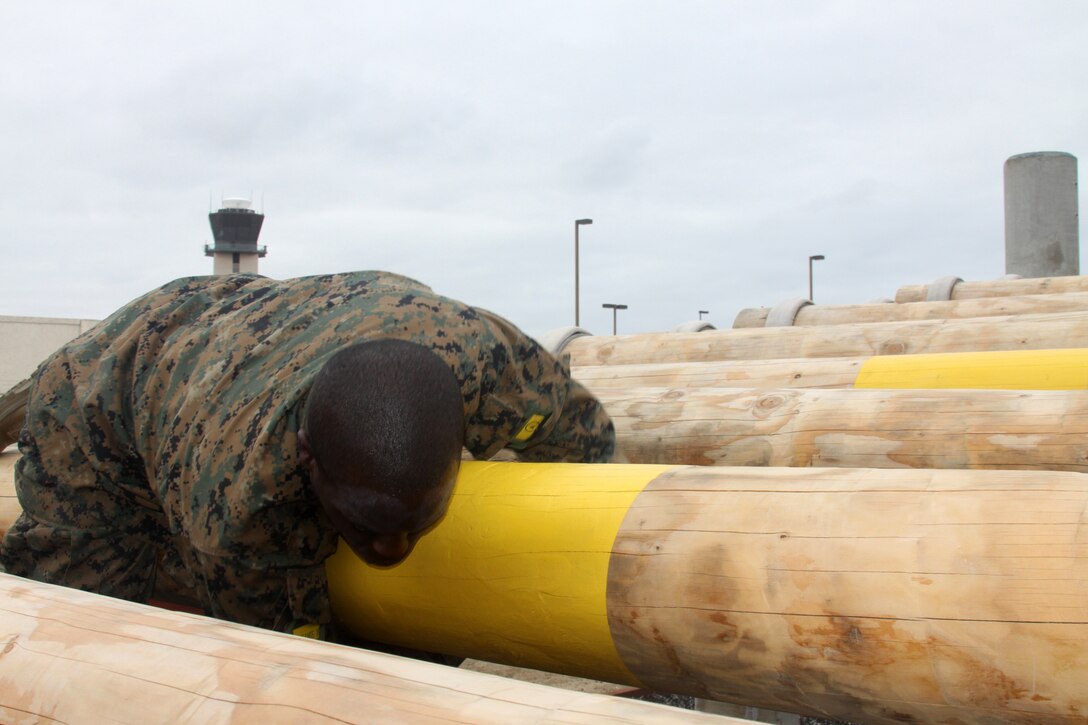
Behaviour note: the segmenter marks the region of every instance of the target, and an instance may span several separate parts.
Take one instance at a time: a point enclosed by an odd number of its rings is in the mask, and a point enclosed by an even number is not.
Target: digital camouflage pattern
[[[614,447],[613,426],[597,400],[570,378],[567,367],[504,319],[438,295],[414,280],[384,272],[359,272],[279,281],[252,275],[184,278],[138,298],[54,354],[37,370],[15,474],[23,514],[2,541],[0,565],[11,573],[137,601],[189,592],[213,616],[287,632],[304,623],[330,623],[323,561],[334,552],[338,537],[311,493],[297,454],[297,437],[310,385],[326,359],[344,346],[369,339],[396,338],[426,345],[448,362],[461,384],[466,424],[465,446],[477,458],[488,458],[506,446],[528,461],[606,461]]]

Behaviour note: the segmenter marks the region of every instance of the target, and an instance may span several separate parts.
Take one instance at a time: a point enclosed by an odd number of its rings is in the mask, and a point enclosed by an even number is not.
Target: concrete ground
[[[497,675],[504,677],[576,691],[603,694],[614,694],[631,690],[631,686],[603,682],[529,669],[497,664],[479,660],[473,660],[469,659],[462,663],[461,668],[473,671]]]
[[[519,680],[582,692],[630,696],[635,691],[628,685],[604,682],[469,659],[462,662],[462,668]],[[838,721],[822,720],[786,713],[683,696],[650,694],[642,693],[635,696],[664,704],[734,717],[764,723],[776,723],[780,725],[849,725]]]

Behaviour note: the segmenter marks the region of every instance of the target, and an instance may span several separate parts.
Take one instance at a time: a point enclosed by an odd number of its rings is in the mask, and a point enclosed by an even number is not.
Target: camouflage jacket
[[[466,426],[465,446],[477,457],[486,458],[507,446],[529,461],[606,461],[615,445],[612,424],[598,402],[570,377],[567,367],[502,318],[438,295],[414,280],[384,272],[358,272],[279,281],[252,275],[183,278],[135,300],[51,357],[40,369],[30,409],[45,407],[96,465],[108,466],[111,482],[140,506],[160,506],[170,535],[201,557],[237,562],[252,570],[309,570],[307,587],[324,588],[323,560],[336,549],[337,536],[312,495],[297,455],[297,435],[311,382],[327,358],[343,346],[368,339],[395,337],[426,345],[450,364],[462,388]],[[325,603],[309,606],[310,618],[327,619]]]

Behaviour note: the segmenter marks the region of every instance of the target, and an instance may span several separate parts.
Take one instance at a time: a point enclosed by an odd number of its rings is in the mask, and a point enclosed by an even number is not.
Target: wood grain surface
[[[604,695],[574,692],[367,651],[155,608],[0,574],[0,723],[45,723],[217,724],[222,723],[517,723],[722,723],[716,716]]]
[[[1056,470],[1088,472],[1088,391],[932,390],[661,388],[610,389],[592,387],[615,422],[619,449],[630,463],[766,466]]]
[[[648,387],[696,388],[701,387],[772,388],[784,387],[805,388],[846,388],[852,386],[867,357],[844,358],[799,358],[780,360],[755,360],[616,365],[594,365],[572,368],[573,376],[593,391],[634,389]]]
[[[839,469],[678,468],[652,482],[631,507],[614,546],[608,586],[609,619],[618,651],[632,672],[654,689],[686,692],[720,700],[866,723],[1084,723],[1088,705],[1088,490],[1083,474],[1047,472],[891,471]]]
[[[1088,347],[1088,311],[1043,314],[973,318],[958,320],[935,320],[818,326],[718,330],[695,333],[659,333],[623,336],[584,336],[572,340],[566,349],[573,367],[609,364],[669,363],[816,357],[857,357],[877,355]]]
[[[939,319],[955,319],[1075,311],[1088,309],[1088,292],[957,299],[948,301],[923,301],[898,304],[882,303],[839,305],[810,304],[801,308],[794,319],[793,326],[802,326]],[[763,327],[771,310],[768,306],[742,309],[735,318],[733,328]]]
[[[1088,292],[1088,276],[1062,276],[1056,277],[1029,278],[1006,280],[1002,279],[989,281],[963,281],[954,286],[952,292],[952,300],[1022,295],[1071,293],[1069,292]],[[929,286],[925,284],[903,286],[898,289],[894,299],[898,303],[926,301]]]

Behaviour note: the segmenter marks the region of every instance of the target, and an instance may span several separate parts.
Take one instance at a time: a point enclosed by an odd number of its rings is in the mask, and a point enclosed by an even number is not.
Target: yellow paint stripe
[[[430,648],[479,658],[639,685],[617,654],[608,626],[606,596],[609,562],[615,537],[633,501],[649,482],[675,466],[500,463],[464,462],[447,516],[419,542],[411,555],[401,565],[385,570],[364,565],[345,545],[327,562],[330,596],[338,619],[360,637],[415,648]]]
[[[514,439],[517,441],[522,442],[529,440],[536,431],[539,426],[544,420],[545,416],[538,414],[534,414],[529,419]]]
[[[876,356],[862,364],[854,388],[942,388],[1050,390],[1075,390],[1088,389],[1088,349],[1060,349],[964,353]]]

